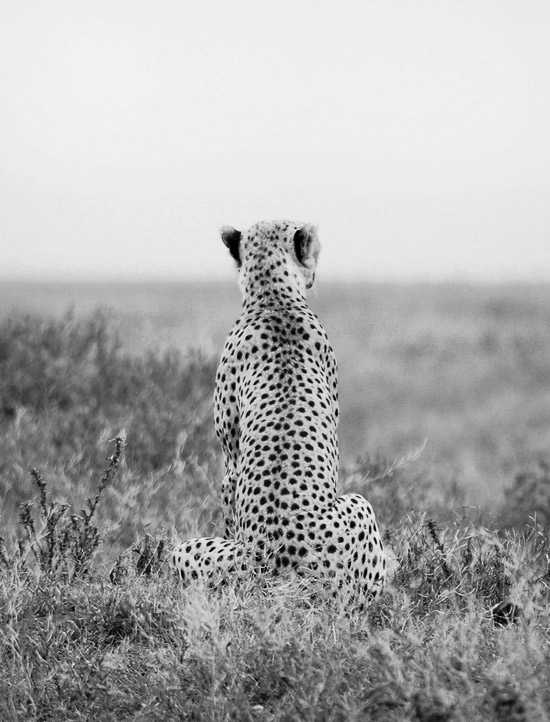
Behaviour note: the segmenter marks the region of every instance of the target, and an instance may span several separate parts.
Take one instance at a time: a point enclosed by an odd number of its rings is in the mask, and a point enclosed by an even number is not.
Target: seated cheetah
[[[339,457],[337,435],[338,408],[336,359],[325,330],[305,301],[306,291],[313,285],[320,246],[314,226],[283,222],[259,222],[244,233],[224,226],[221,237],[238,267],[240,288],[244,299],[242,313],[228,336],[217,371],[215,395],[215,429],[223,447],[225,470],[222,492],[226,538],[190,539],[173,549],[172,562],[183,579],[212,577],[213,573],[242,574],[253,566],[267,567],[276,574],[286,568],[317,579],[332,597],[341,597],[347,606],[360,607],[380,590],[385,576],[385,560],[382,543],[371,505],[359,494],[337,496]]]

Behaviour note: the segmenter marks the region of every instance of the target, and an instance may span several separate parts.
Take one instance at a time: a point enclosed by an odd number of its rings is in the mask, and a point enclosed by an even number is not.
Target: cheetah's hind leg
[[[315,580],[320,581],[321,585],[314,595],[327,599],[340,600],[347,611],[360,610],[376,597],[383,587],[386,565],[381,538],[372,507],[367,500],[357,494],[347,494],[337,498],[329,508],[319,512],[311,512],[302,515],[303,519],[294,524],[292,541],[290,545],[285,542],[279,556],[284,567],[292,564],[292,556],[297,552],[299,556],[299,573],[315,587]],[[303,546],[296,545],[293,539],[303,539]]]
[[[206,538],[191,538],[175,546],[170,556],[171,566],[176,569],[182,580],[187,581],[200,579],[212,582],[216,582],[226,577],[238,577],[243,575],[250,569],[245,548],[242,543],[232,540],[219,537],[208,537]]]

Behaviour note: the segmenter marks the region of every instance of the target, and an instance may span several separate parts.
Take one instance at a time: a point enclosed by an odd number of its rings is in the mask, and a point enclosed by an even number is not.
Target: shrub
[[[0,561],[5,571],[15,566],[25,570],[31,569],[33,560],[39,574],[68,580],[87,575],[89,566],[100,543],[100,532],[96,524],[95,515],[99,503],[107,486],[111,481],[121,461],[124,442],[123,437],[117,437],[114,441],[115,448],[101,477],[96,494],[93,498],[88,498],[85,507],[76,514],[68,504],[63,504],[49,498],[47,485],[38,469],[34,468],[31,473],[38,491],[38,513],[35,512],[35,503],[27,501],[21,505],[19,520],[20,533],[16,553],[9,557],[4,544],[0,548]]]

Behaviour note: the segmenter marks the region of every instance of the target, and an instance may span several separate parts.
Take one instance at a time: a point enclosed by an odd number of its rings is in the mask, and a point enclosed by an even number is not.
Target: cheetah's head
[[[255,223],[245,233],[227,225],[221,228],[221,237],[237,265],[241,290],[245,296],[267,287],[280,286],[290,292],[294,290],[302,294],[313,285],[320,248],[316,227],[310,224],[300,224],[289,221],[264,222]]]

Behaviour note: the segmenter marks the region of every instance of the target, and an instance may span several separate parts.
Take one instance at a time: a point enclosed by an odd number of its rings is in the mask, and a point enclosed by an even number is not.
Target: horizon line
[[[550,285],[550,276],[539,277],[513,276],[490,277],[479,275],[454,275],[440,276],[434,275],[418,276],[391,275],[383,276],[331,275],[320,277],[316,286],[327,284],[408,285],[507,286],[539,286]],[[218,275],[212,276],[156,276],[136,275],[52,276],[43,277],[31,276],[0,276],[0,284],[19,285],[155,285],[204,284],[235,284],[237,273],[234,277]]]

